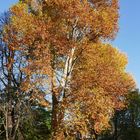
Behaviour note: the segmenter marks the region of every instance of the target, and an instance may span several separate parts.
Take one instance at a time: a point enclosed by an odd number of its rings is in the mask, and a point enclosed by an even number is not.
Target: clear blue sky
[[[129,63],[127,68],[129,72],[133,74],[136,80],[137,84],[137,85],[140,89],[140,6],[140,0],[129,0],[131,1],[125,0],[120,0],[120,29],[118,35],[116,39],[113,43],[116,46],[124,52],[126,52],[128,56]]]
[[[116,39],[113,43],[113,44],[128,55],[129,64],[128,65],[127,70],[134,75],[135,78],[137,83],[137,85],[140,89],[140,42],[139,44],[140,38],[140,0],[133,0],[135,1],[129,0],[131,1],[125,0],[120,0],[120,30]],[[9,7],[17,1],[18,0],[0,0],[0,12],[6,11]]]

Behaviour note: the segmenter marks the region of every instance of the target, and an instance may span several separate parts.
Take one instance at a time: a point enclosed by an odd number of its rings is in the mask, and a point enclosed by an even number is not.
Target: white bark
[[[73,64],[75,49],[75,47],[71,49],[70,54],[71,55],[67,56],[66,63],[65,64],[64,71],[61,81],[62,90],[60,98],[60,101],[62,101],[64,96],[65,96],[65,88],[66,90],[69,86],[70,81],[71,77],[71,75],[73,68]]]

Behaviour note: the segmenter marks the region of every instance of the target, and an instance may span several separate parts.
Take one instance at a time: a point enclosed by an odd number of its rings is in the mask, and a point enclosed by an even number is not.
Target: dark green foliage
[[[116,111],[114,117],[111,122],[112,122],[112,127],[111,132],[107,132],[103,135],[101,140],[140,140],[140,95],[138,90],[137,90],[130,92],[127,98],[128,102],[128,108],[125,109],[120,111]]]
[[[51,133],[51,129],[50,125],[51,121],[50,118],[51,120],[51,112],[41,107],[39,107],[32,110],[32,116],[29,120],[25,120],[23,123],[23,126],[21,126],[21,131],[25,140],[42,140],[49,139]]]

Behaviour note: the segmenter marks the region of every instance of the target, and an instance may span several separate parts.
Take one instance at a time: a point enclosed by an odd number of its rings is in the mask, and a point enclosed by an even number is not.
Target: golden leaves
[[[127,73],[125,71],[126,66],[127,62],[127,57],[117,49],[108,44],[103,44],[99,43],[93,44],[91,43],[85,50],[79,60],[79,61],[76,66],[73,73],[72,96],[72,101],[75,101],[75,103],[79,102],[80,110],[82,115],[89,119],[90,118],[93,122],[93,128],[98,132],[100,132],[105,129],[109,126],[108,122],[112,116],[115,109],[120,109],[124,107],[125,107],[125,97],[127,93],[135,87],[135,83],[132,77]]]

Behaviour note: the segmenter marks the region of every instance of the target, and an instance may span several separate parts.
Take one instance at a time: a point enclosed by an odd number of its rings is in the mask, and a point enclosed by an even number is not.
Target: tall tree
[[[78,83],[72,83],[73,71],[77,64],[79,59],[82,61],[81,57],[84,52],[89,53],[92,47],[95,43],[100,48],[104,45],[98,45],[100,42],[111,39],[114,39],[116,34],[118,30],[118,0],[52,0],[26,0],[22,0],[11,8],[12,17],[11,19],[12,27],[17,35],[16,44],[19,50],[22,50],[22,54],[27,58],[27,64],[26,68],[22,69],[26,74],[28,78],[28,82],[24,85],[24,90],[33,89],[38,89],[42,90],[47,93],[52,97],[52,140],[60,140],[64,139],[64,135],[65,121],[72,115],[67,115],[67,108],[69,105],[69,97],[74,95],[73,88]],[[120,82],[125,82],[125,78],[131,81],[128,75],[123,77],[124,65],[119,64],[113,59],[115,64],[116,70],[118,73],[122,70],[122,76],[118,74],[120,79],[114,76],[111,80],[114,78],[117,81],[114,86],[110,81],[105,82],[100,79],[98,89],[94,88],[97,86],[95,81],[90,81],[90,77],[85,78],[88,82],[88,78],[90,82],[85,83],[89,87],[91,82],[95,83],[92,86],[93,90],[100,93],[97,99],[97,102],[101,102],[100,97],[105,96],[106,95],[110,97],[109,102],[111,107],[107,113],[112,114],[112,109],[115,109],[115,105],[118,107],[116,99],[120,100],[124,100],[120,97],[121,91],[117,94],[119,86],[122,88],[120,84],[116,85]],[[103,57],[104,60],[100,59],[96,61],[99,63],[107,65],[110,61]],[[132,86],[125,87],[127,83],[123,84],[127,91],[133,87],[133,82],[132,81]],[[98,120],[97,119],[96,126],[97,129],[103,129],[99,127]],[[83,72],[91,74],[91,72],[87,67],[87,71]],[[113,57],[108,54],[107,53],[109,60]],[[103,69],[102,69],[102,73],[109,73]],[[80,76],[78,74],[79,81],[83,81]],[[95,67],[88,65],[94,69],[99,66]],[[99,48],[99,53],[103,54]],[[87,97],[87,102],[91,100]],[[115,59],[121,59],[119,56]],[[100,69],[104,66],[100,65]],[[114,52],[112,48],[110,51]],[[76,94],[80,97],[82,95]],[[110,86],[109,90],[106,89]],[[117,55],[115,51],[114,55]],[[102,63],[103,60],[106,63]],[[108,94],[114,94],[111,96]],[[102,105],[104,102],[102,99]],[[105,77],[107,75],[102,75]],[[93,108],[97,106],[93,106]],[[100,108],[98,111],[100,112]]]

